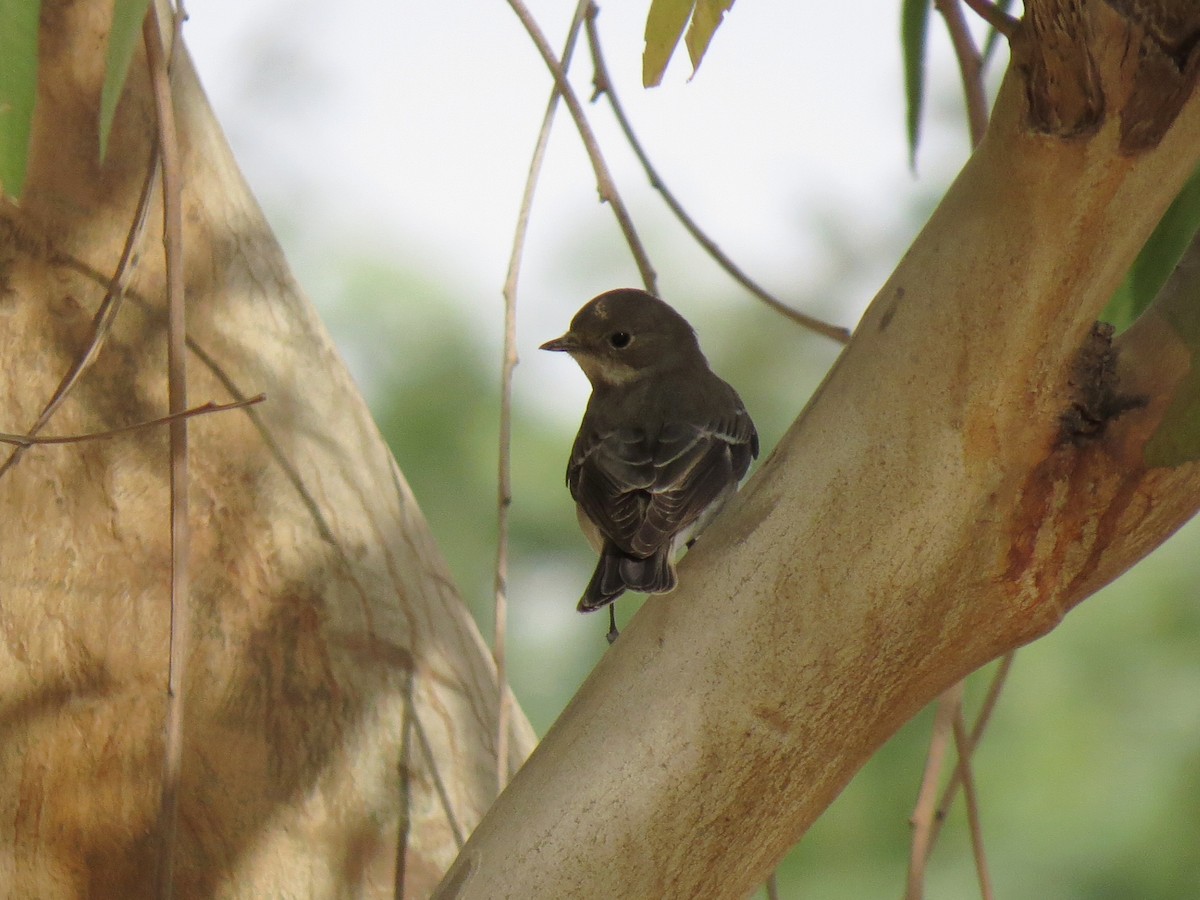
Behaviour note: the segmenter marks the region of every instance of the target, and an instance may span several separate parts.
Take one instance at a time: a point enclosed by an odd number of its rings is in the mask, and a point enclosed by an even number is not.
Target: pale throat
[[[629,384],[645,373],[634,367],[608,358],[602,359],[580,353],[572,355],[589,380],[593,385],[602,384],[606,386],[617,386]]]

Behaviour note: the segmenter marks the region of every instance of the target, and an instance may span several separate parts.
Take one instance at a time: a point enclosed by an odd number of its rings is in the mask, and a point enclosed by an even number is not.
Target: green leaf
[[[1119,332],[1129,326],[1155,298],[1177,264],[1187,246],[1200,227],[1200,168],[1198,168],[1177,196],[1152,233],[1118,289],[1101,315],[1101,319],[1114,325]]]
[[[1156,308],[1188,348],[1192,360],[1190,369],[1176,389],[1173,397],[1155,431],[1148,441],[1144,453],[1145,463],[1151,467],[1169,467],[1200,459],[1200,254],[1191,251],[1183,259],[1156,304]]]
[[[1184,343],[1192,355],[1190,369],[1176,390],[1155,432],[1147,442],[1144,457],[1148,467],[1166,467],[1200,459],[1200,250],[1194,242],[1200,217],[1200,171],[1199,167],[1166,213],[1127,277],[1128,292],[1135,296],[1130,308],[1135,316],[1154,297],[1156,309]]]
[[[910,166],[915,169],[916,152],[919,141],[920,126],[924,96],[926,38],[931,0],[902,0],[901,42],[904,62],[907,109],[907,130]]]
[[[100,161],[104,160],[117,105],[123,90],[133,52],[142,33],[142,25],[150,0],[115,0],[111,27],[108,42],[105,75],[101,93],[99,132],[99,145]]]
[[[687,34],[686,43],[693,68],[693,77],[697,70],[716,30],[723,20],[724,15],[732,6],[735,0],[697,0],[690,27]]]
[[[645,48],[643,58],[643,87],[653,87],[659,84],[669,61],[691,15],[695,0],[652,0],[647,19],[645,31]]]
[[[37,91],[39,0],[0,0],[0,190],[17,199],[23,190],[27,168],[31,127]]]

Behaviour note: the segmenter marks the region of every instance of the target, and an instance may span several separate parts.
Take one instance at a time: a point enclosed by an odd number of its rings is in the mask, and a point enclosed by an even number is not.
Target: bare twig
[[[959,0],[934,0],[935,5],[945,20],[959,66],[964,90],[972,146],[976,146],[982,139],[987,127],[989,117],[986,94],[983,81],[983,61],[972,37]]]
[[[511,469],[511,433],[513,372],[519,361],[516,346],[516,310],[518,281],[533,200],[543,163],[553,120],[561,94],[557,81],[551,91],[531,161],[519,211],[504,288],[504,344],[501,379],[498,494],[498,529],[495,592],[493,655],[496,666],[498,690],[497,747],[497,791],[503,790],[509,776],[508,735],[510,712],[506,665],[507,605],[509,515],[512,502]],[[579,0],[561,56],[561,67],[565,74],[572,57],[588,0]]]
[[[211,402],[162,417],[104,431],[62,436],[38,436],[31,434],[16,434],[0,432],[0,443],[11,444],[21,448],[44,445],[61,445],[108,439],[194,417],[243,408],[262,402],[267,398],[261,393],[254,397],[222,404]]]
[[[772,872],[768,878],[765,886],[766,888],[767,900],[779,900],[777,872]]]
[[[716,262],[738,283],[773,309],[809,329],[844,344],[849,341],[850,333],[848,329],[832,325],[794,309],[763,288],[739,267],[720,248],[698,225],[668,188],[649,158],[635,132],[616,93],[606,67],[596,25],[599,7],[590,1],[587,16],[587,32],[594,69],[594,99],[602,95],[607,97],[619,126],[642,166],[652,187],[663,197],[664,201],[687,231]]]
[[[978,804],[971,765],[972,743],[966,731],[962,716],[960,702],[958,712],[954,718],[954,735],[959,761],[956,771],[960,776],[963,787],[972,845],[981,892],[982,900],[994,900],[984,849]]]
[[[595,173],[600,200],[611,206],[636,262],[645,288],[649,293],[657,295],[656,274],[643,245],[637,235],[630,215],[621,198],[605,162],[595,135],[587,121],[582,105],[566,77],[563,68],[536,22],[522,0],[507,0],[534,43],[551,73],[581,137]]]
[[[188,604],[188,561],[190,537],[188,527],[188,433],[186,419],[175,419],[170,422],[171,577],[169,662],[158,845],[157,897],[167,900],[172,897],[184,733],[184,680],[189,641]],[[155,3],[150,3],[144,25],[143,34],[155,106],[162,170],[163,228],[168,316],[168,408],[174,414],[186,410],[186,342],[181,195],[182,175],[170,77]],[[173,22],[172,34],[178,34],[178,21]]]
[[[1015,651],[1007,654],[1003,657],[993,677],[969,737],[966,754],[967,762],[979,744],[1001,693],[1015,657]],[[929,853],[933,849],[957,792],[962,783],[962,757],[946,786],[940,799],[929,844]]]
[[[126,239],[113,276],[107,282],[105,295],[93,317],[91,334],[86,348],[75,360],[27,433],[34,436],[47,424],[86,371],[98,356],[101,348],[115,321],[124,297],[134,249],[142,233],[158,168],[158,153],[156,143],[151,153],[134,217],[126,234]],[[19,462],[26,444],[18,446],[0,466],[0,478]]]
[[[961,681],[946,691],[937,701],[933,730],[924,773],[913,813],[910,821],[913,830],[907,886],[904,900],[920,900],[923,896],[924,876],[934,824],[938,781],[944,764],[946,750],[953,731],[954,719],[961,707],[963,686]]]
[[[963,0],[967,5],[998,32],[1010,40],[1020,26],[1020,21],[999,9],[991,0]]]

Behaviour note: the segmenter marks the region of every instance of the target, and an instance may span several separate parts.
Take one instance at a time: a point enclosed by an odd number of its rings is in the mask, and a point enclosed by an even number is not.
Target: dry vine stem
[[[1157,310],[1118,341],[1122,387],[1149,400],[1088,441],[1064,440],[1059,417],[1075,402],[1075,362],[1098,313],[1200,157],[1200,102],[1194,92],[1196,41],[1171,82],[1163,50],[1136,19],[1138,5],[1031,0],[987,135],[878,296],[809,407],[681,566],[679,591],[645,604],[467,842],[439,897],[746,896],[880,745],[915,712],[968,672],[1053,628],[1070,609],[1146,554],[1200,507],[1200,473],[1193,464],[1149,471],[1140,454],[1189,365],[1188,345]]]
[[[168,312],[167,361],[170,449],[170,528],[171,534],[170,623],[164,748],[157,853],[157,896],[163,900],[173,898],[179,799],[182,775],[184,730],[184,683],[190,648],[189,566],[190,542],[188,487],[188,429],[186,420],[179,417],[187,409],[186,331],[180,153],[169,71],[156,6],[150,3],[143,28],[147,64],[155,102],[158,145],[162,171],[163,238],[166,278],[166,300]]]
[[[115,271],[107,286],[105,296],[93,318],[91,336],[85,349],[77,356],[28,432],[30,436],[37,434],[51,419],[99,353],[122,305],[135,247],[139,242],[149,209],[152,191],[157,179],[158,167],[157,145],[155,145],[146,168],[145,178]],[[24,448],[19,445],[0,466],[0,478],[19,462]]]
[[[586,21],[589,46],[593,62],[595,97],[602,95],[607,98],[618,124],[630,147],[639,161],[652,187],[659,192],[667,206],[702,249],[739,284],[778,313],[817,333],[843,344],[848,342],[851,333],[846,328],[832,325],[794,309],[763,288],[739,267],[720,248],[699,226],[683,207],[661,178],[637,136],[616,93],[604,59],[596,23],[600,8],[593,2],[589,2]]]
[[[508,0],[510,6],[527,32],[550,72],[575,124],[593,167],[600,199],[610,205],[637,265],[646,291],[657,295],[657,276],[642,242],[638,236],[631,217],[616,187],[594,134],[588,122],[582,106],[570,84],[559,60],[554,55],[539,26],[522,0]]]
[[[80,443],[88,441],[109,439],[168,424],[180,418],[193,418],[198,416],[244,408],[265,401],[265,395],[260,394],[255,397],[224,404],[209,403],[155,419],[103,431],[76,435],[41,436],[32,433],[22,435],[7,433],[0,433],[0,443],[12,444],[20,448],[26,448],[38,445],[60,445]]]
[[[512,501],[511,482],[511,432],[513,371],[518,362],[516,343],[516,310],[518,281],[534,194],[540,174],[554,117],[561,95],[557,83],[552,89],[535,146],[518,216],[504,288],[504,343],[501,379],[500,428],[498,462],[498,522],[493,653],[497,674],[499,705],[497,731],[497,776],[498,792],[506,785],[510,768],[508,756],[508,703],[506,653],[509,513]],[[587,0],[579,0],[568,34],[560,64],[564,76],[568,67],[582,22]]]

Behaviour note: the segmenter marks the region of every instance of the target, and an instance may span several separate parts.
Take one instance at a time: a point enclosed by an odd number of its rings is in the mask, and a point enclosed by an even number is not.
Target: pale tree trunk
[[[315,314],[291,278],[275,240],[237,170],[185,56],[174,77],[183,159],[190,395],[197,402],[267,394],[260,406],[191,420],[191,622],[176,897],[391,897],[399,861],[407,897],[427,895],[496,793],[497,690],[494,667],[405,482]],[[163,746],[169,599],[168,445],[165,428],[104,441],[30,449],[0,480],[0,894],[21,898],[140,897],[151,893],[159,848],[156,828]],[[91,321],[115,267],[150,161],[155,119],[142,53],[136,53],[104,166],[97,165],[97,114],[110,3],[43,1],[40,86],[29,181],[20,206],[0,209],[0,431],[27,429],[89,340]],[[52,434],[98,431],[153,418],[166,412],[161,215],[156,192],[129,292],[99,356],[45,432]],[[513,769],[534,744],[528,724],[517,710],[510,731]]]
[[[1193,1],[1154,5],[1161,18],[1141,24],[1137,0],[1030,0],[988,134],[858,327],[853,340],[794,427],[681,565],[679,591],[647,602],[477,829],[438,893],[445,898],[743,897],[763,879],[878,746],[921,707],[978,666],[1052,629],[1068,610],[1158,545],[1200,506],[1200,473],[1194,463],[1149,469],[1142,452],[1189,369],[1198,335],[1200,293],[1166,298],[1117,342],[1119,384],[1113,383],[1104,339],[1088,337],[1095,319],[1171,199],[1200,160],[1200,99],[1195,96],[1200,15]]]

